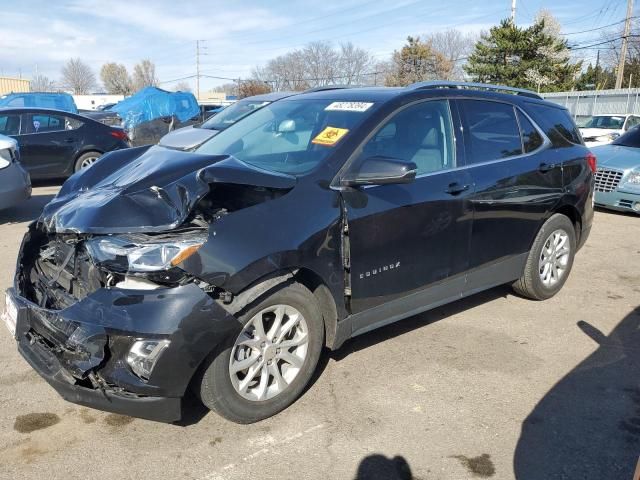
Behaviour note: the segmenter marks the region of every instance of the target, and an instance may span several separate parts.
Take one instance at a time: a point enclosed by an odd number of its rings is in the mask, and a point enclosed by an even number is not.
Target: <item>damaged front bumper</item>
[[[217,301],[193,283],[181,286],[151,290],[138,290],[115,288],[99,288],[71,305],[59,310],[41,307],[29,295],[21,269],[25,267],[22,255],[25,249],[24,243],[19,260],[14,287],[7,291],[8,302],[13,303],[16,324],[15,337],[20,352],[33,368],[66,400],[93,408],[154,420],[168,422],[180,420],[182,400],[193,375],[207,356],[223,338],[239,328],[237,320]],[[137,376],[127,361],[127,356],[136,340],[168,340],[169,345],[158,358],[148,379]]]

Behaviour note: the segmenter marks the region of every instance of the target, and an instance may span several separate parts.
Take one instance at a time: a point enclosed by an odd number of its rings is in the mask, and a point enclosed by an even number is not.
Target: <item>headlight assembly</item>
[[[154,367],[163,352],[170,344],[170,340],[138,340],[132,346],[127,356],[127,362],[135,374],[139,377],[145,380],[149,380]]]
[[[87,250],[95,263],[121,272],[153,272],[167,270],[176,266],[195,253],[203,244],[206,239],[199,235],[193,238],[185,239],[155,241],[151,240],[142,242],[136,239],[124,236],[102,237],[92,239],[86,243]]]
[[[0,169],[1,169],[5,168],[11,164],[13,160],[11,152],[9,149],[0,149]]]
[[[640,172],[636,171],[632,171],[627,177],[625,180],[625,184],[630,184],[636,186],[640,186]]]

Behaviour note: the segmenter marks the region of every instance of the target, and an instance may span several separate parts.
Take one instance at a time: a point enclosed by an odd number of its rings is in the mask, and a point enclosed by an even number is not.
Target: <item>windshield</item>
[[[622,129],[625,121],[625,117],[619,116],[593,116],[589,121],[585,123],[583,128],[589,128],[612,129]]]
[[[219,155],[231,155],[240,160],[263,169],[292,174],[301,174],[314,168],[328,157],[332,150],[362,122],[373,109],[373,103],[359,102],[334,102],[330,100],[305,100],[300,99],[274,102],[215,136],[196,149],[196,153]]]
[[[215,130],[224,130],[241,119],[255,111],[271,103],[267,101],[261,101],[241,100],[226,108],[203,123],[200,128]]]
[[[612,142],[613,145],[618,145],[637,148],[640,148],[640,126],[636,126],[625,133]]]

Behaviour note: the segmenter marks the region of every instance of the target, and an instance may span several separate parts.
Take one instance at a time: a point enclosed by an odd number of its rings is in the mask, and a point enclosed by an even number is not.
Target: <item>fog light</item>
[[[164,350],[169,346],[170,340],[139,340],[134,343],[129,352],[127,358],[127,362],[135,374],[144,380],[148,380],[156,363]]]
[[[640,202],[635,202],[632,207],[633,210],[637,212],[640,212]]]

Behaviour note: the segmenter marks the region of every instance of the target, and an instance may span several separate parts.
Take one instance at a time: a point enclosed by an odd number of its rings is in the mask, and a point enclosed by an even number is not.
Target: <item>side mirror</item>
[[[296,124],[294,120],[288,119],[283,121],[279,124],[277,129],[277,133],[286,133],[295,132],[296,128]]]
[[[403,184],[410,183],[415,179],[417,171],[417,167],[414,162],[410,162],[390,157],[377,156],[367,158],[361,162],[359,169],[348,173],[342,178],[340,182],[342,186],[377,185],[390,184]]]

